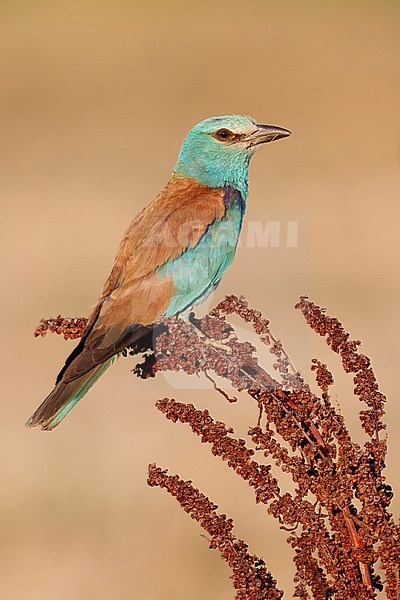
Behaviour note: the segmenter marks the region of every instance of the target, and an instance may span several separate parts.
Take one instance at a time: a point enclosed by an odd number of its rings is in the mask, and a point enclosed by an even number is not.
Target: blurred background
[[[147,464],[153,462],[192,481],[236,521],[235,534],[249,542],[250,550],[264,557],[281,587],[292,597],[294,570],[285,534],[254,500],[251,490],[183,426],[170,423],[153,407],[156,400],[167,395],[207,408],[242,436],[257,419],[257,410],[245,396],[233,406],[192,377],[138,381],[130,372],[135,359],[120,359],[57,430],[50,434],[24,428],[24,422],[52,388],[55,377],[73,344],[55,336],[34,340],[33,331],[41,317],[88,315],[109,272],[120,238],[134,215],[158,193],[170,176],[182,140],[193,124],[209,116],[231,113],[252,114],[258,121],[291,128],[292,138],[264,147],[251,164],[249,201],[241,245],[235,261],[209,305],[214,304],[228,293],[245,294],[250,304],[264,312],[298,368],[308,376],[312,356],[328,361],[336,376],[335,396],[358,441],[363,441],[350,377],[341,374],[339,360],[307,326],[294,306],[300,294],[307,294],[343,322],[371,358],[382,389],[388,396],[387,415],[389,443],[387,478],[395,486],[399,478],[400,410],[398,399],[399,311],[400,128],[399,123],[399,3],[390,1],[280,2],[143,2],[112,0],[59,2],[1,0],[0,7],[1,230],[3,291],[1,295],[2,322],[1,520],[0,594],[8,600],[84,600],[229,599],[234,596],[227,567],[209,547],[200,529],[167,493],[146,486]],[[295,222],[295,244],[287,241],[287,222]],[[397,495],[392,508],[398,517],[400,506]]]

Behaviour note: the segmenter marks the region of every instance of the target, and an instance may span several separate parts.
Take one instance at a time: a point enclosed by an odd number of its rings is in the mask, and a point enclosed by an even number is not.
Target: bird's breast
[[[245,206],[239,191],[227,187],[224,192],[225,214],[221,219],[214,220],[208,227],[196,246],[189,248],[174,260],[166,263],[158,269],[158,276],[171,278],[174,286],[174,293],[164,316],[170,316],[182,312],[188,308],[203,301],[216,286],[224,273],[231,263],[234,257],[239,238]]]

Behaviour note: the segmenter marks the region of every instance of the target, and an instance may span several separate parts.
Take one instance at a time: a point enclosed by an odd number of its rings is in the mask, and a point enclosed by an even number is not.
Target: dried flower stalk
[[[188,424],[203,443],[208,443],[213,454],[220,458],[253,488],[256,502],[265,504],[267,512],[278,520],[281,527],[289,532],[288,541],[294,549],[296,598],[326,600],[373,599],[383,591],[389,600],[399,599],[400,530],[388,509],[394,495],[383,474],[387,451],[386,439],[382,439],[385,396],[380,392],[369,359],[358,351],[359,342],[351,340],[339,321],[328,316],[323,309],[303,297],[297,306],[312,329],[325,338],[329,347],[341,357],[344,370],[354,375],[354,394],[367,406],[359,414],[367,439],[362,447],[353,441],[343,418],[335,409],[330,399],[330,389],[334,382],[333,376],[325,364],[313,358],[311,368],[321,392],[317,397],[294,367],[282,344],[272,334],[268,323],[260,313],[249,308],[244,298],[229,296],[203,319],[192,318],[190,323],[175,317],[163,321],[163,328],[153,341],[153,349],[144,353],[144,361],[134,367],[134,372],[141,377],[154,377],[158,371],[184,371],[188,374],[203,374],[213,382],[215,389],[230,401],[235,400],[215,382],[211,373],[230,382],[234,388],[251,396],[257,403],[257,423],[248,430],[249,442],[236,438],[232,429],[212,418],[208,411],[199,411],[191,404],[183,404],[167,398],[158,402],[157,407],[169,420]],[[254,592],[254,571],[242,541],[240,557],[233,565],[224,553],[228,547],[215,542],[232,568],[234,584],[239,598],[274,598],[281,593],[272,579],[273,587],[260,587]],[[275,368],[279,382],[259,366],[253,345],[239,340],[226,317],[234,313],[249,323],[276,358]],[[195,498],[202,504],[210,502],[189,484],[151,465],[149,483],[167,488],[188,511]],[[271,475],[271,467],[256,459],[257,455],[265,457],[291,476],[295,486],[294,494],[281,492],[278,480]],[[42,322],[46,330],[67,333],[70,321],[59,318],[57,325],[51,320]],[[207,520],[194,516],[207,531]],[[383,582],[375,570],[377,566],[382,570]],[[207,507],[213,512],[216,508],[211,502]]]
[[[218,506],[213,503],[197,489],[192,486],[190,481],[184,481],[177,476],[169,475],[154,464],[149,466],[148,484],[166,489],[171,495],[175,497],[185,511],[195,520],[199,522],[202,527],[211,537],[209,547],[220,551],[222,558],[228,563],[232,570],[232,578],[234,587],[237,592],[235,598],[239,600],[278,600],[283,597],[283,592],[277,588],[277,584],[268,570],[263,560],[254,555],[248,554],[248,547],[243,540],[237,540],[232,533],[233,522],[224,515],[217,515],[216,510]]]
[[[65,340],[79,338],[83,335],[87,322],[87,318],[83,317],[73,318],[65,318],[59,315],[56,318],[42,319],[34,332],[35,337],[42,337],[46,336],[48,332],[55,333],[63,336]]]

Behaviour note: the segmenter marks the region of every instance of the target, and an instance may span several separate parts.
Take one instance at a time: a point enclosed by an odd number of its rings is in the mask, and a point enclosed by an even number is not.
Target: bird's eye
[[[220,141],[226,142],[231,140],[234,138],[234,134],[229,130],[224,128],[217,130],[213,135],[213,137],[214,137]]]

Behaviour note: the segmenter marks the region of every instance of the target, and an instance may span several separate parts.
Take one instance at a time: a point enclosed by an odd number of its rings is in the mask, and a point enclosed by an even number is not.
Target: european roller
[[[40,425],[45,431],[55,428],[113,362],[116,356],[127,347],[139,347],[144,338],[149,335],[160,318],[184,313],[202,302],[215,290],[234,257],[245,211],[248,192],[248,170],[250,159],[261,145],[291,135],[287,129],[258,123],[248,116],[229,115],[209,118],[197,124],[188,134],[183,143],[171,178],[156,198],[136,216],[123,237],[112,269],[79,343],[68,357],[56,380],[55,387],[27,423],[28,427]]]

